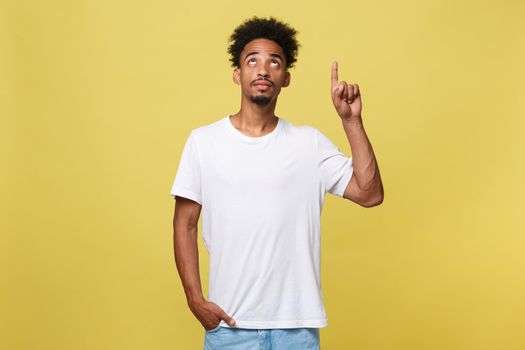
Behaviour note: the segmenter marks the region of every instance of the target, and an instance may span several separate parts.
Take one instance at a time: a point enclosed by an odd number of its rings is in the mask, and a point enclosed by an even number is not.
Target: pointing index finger
[[[332,81],[332,87],[335,87],[338,83],[338,65],[337,61],[333,61],[332,66],[332,75],[331,73]]]

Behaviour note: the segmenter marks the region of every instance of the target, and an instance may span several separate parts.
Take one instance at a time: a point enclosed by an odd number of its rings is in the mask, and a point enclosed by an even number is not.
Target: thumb
[[[235,320],[228,315],[221,308],[220,314],[221,318],[229,324],[227,325],[234,326],[235,324]]]
[[[333,91],[333,97],[334,101],[338,101],[342,99],[343,98],[344,88],[342,84],[343,83],[340,83],[336,85]]]

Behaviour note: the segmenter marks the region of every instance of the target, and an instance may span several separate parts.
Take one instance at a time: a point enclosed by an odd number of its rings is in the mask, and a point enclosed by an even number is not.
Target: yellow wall
[[[174,202],[169,193],[185,139],[191,130],[239,110],[239,86],[232,84],[226,41],[234,27],[247,17],[274,15],[298,28],[301,47],[290,87],[282,90],[276,113],[289,121],[318,127],[350,156],[350,148],[329,96],[331,60],[339,60],[340,78],[361,85],[364,124],[377,156],[385,188],[385,202],[379,207],[366,209],[328,194],[323,213],[322,280],[329,325],[321,331],[322,348],[372,350],[484,350],[525,348],[525,225],[524,221],[525,173],[525,3],[519,0],[485,1],[330,1],[313,5],[303,1],[271,2],[234,1],[212,2],[88,0],[10,1],[0,3],[0,73],[2,234],[0,248],[0,349],[114,349],[202,349],[204,330],[188,308],[173,258],[171,225]],[[202,286],[207,294],[208,256],[200,240]]]

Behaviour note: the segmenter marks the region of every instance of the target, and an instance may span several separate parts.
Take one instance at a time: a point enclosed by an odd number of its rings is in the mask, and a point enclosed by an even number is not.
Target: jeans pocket
[[[215,328],[208,330],[206,330],[206,333],[209,333],[218,331],[221,327],[220,323],[219,326],[218,326]]]

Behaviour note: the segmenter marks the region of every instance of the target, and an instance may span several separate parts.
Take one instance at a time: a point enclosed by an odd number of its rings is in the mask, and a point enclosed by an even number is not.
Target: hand
[[[338,83],[338,65],[335,60],[332,64],[332,70],[331,79],[332,77],[331,90],[332,100],[338,114],[344,121],[348,121],[351,119],[361,119],[362,102],[358,84],[348,84],[344,81]]]
[[[225,320],[230,326],[235,326],[235,321],[230,317],[215,303],[204,300],[200,302],[190,305],[190,309],[206,330],[210,330],[215,328],[219,326],[221,320]]]

